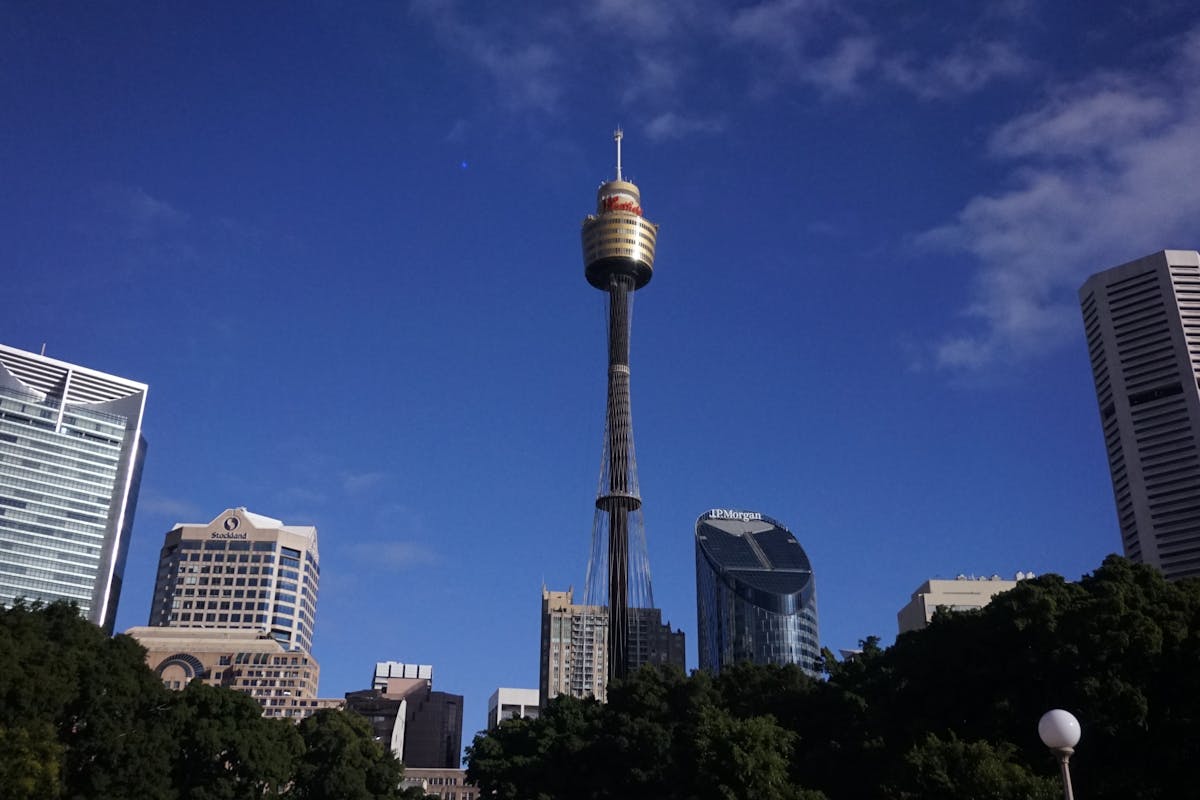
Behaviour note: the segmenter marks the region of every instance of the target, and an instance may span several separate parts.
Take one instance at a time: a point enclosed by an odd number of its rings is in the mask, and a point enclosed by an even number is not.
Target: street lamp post
[[[1042,716],[1038,724],[1038,733],[1043,742],[1057,757],[1060,763],[1065,800],[1074,800],[1069,768],[1069,758],[1074,752],[1074,747],[1081,738],[1081,730],[1078,720],[1070,713],[1061,709],[1053,709]]]

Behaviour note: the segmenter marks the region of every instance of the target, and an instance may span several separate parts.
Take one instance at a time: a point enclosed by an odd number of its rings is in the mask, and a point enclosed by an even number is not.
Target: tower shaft
[[[633,280],[632,276],[615,274],[610,277],[608,311],[608,381],[605,441],[608,458],[607,470],[609,478],[607,492],[603,485],[596,505],[608,512],[609,532],[607,547],[608,575],[608,611],[610,646],[608,652],[609,679],[625,677],[628,673],[629,541],[630,515],[640,510],[633,443],[630,392],[630,372],[629,363]]]

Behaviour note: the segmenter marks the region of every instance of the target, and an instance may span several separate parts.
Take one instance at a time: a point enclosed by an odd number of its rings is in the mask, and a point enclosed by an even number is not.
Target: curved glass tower
[[[810,561],[793,534],[776,521],[758,512],[713,509],[698,517],[695,530],[696,542],[697,598],[700,668],[716,673],[725,666],[744,661],[760,664],[796,664],[815,676],[820,653],[814,577]]]

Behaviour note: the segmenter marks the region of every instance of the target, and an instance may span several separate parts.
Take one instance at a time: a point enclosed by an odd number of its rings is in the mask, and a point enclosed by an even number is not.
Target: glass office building
[[[141,430],[147,387],[142,384],[0,344],[0,603],[8,605],[18,598],[49,602],[64,599],[75,602],[88,619],[111,633],[116,613],[146,447]]]
[[[777,522],[758,512],[714,509],[700,516],[695,527],[699,650],[700,667],[714,673],[731,664],[746,661],[759,664],[796,664],[815,675],[820,654],[814,578],[810,561],[793,534]]]

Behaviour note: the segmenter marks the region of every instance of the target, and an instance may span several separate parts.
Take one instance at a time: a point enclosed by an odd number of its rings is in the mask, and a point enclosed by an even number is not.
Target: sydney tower
[[[652,609],[653,602],[633,439],[630,393],[630,344],[633,294],[652,278],[658,226],[644,217],[638,186],[623,177],[621,162],[621,130],[614,132],[617,156],[616,177],[598,187],[596,213],[586,217],[581,228],[586,281],[607,294],[608,368],[606,417],[602,460],[585,594],[589,604],[608,606],[608,680],[625,678],[630,669],[631,609],[636,624],[638,609]]]

